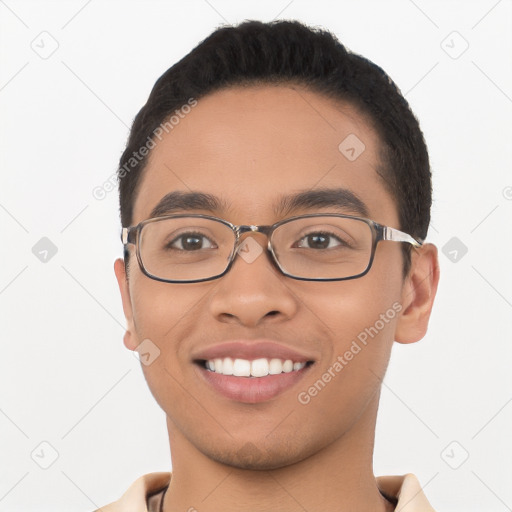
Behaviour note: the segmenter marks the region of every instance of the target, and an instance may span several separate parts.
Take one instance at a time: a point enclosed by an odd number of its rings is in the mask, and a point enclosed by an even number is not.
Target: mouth
[[[226,357],[200,361],[195,362],[208,371],[226,376],[253,378],[263,378],[272,375],[277,375],[300,371],[307,366],[313,364],[313,361],[294,361],[290,359],[285,360],[276,358],[261,358],[252,360],[236,358]]]
[[[238,402],[254,404],[268,401],[296,386],[313,365],[314,361],[300,361],[260,358],[255,360],[237,359],[227,357],[222,359],[209,360],[196,362],[196,366],[204,382],[215,391],[226,398]]]
[[[194,358],[193,362],[197,371],[208,387],[226,398],[239,402],[253,404],[268,401],[274,398],[297,385],[310,370],[315,363],[315,358],[309,355],[301,354],[296,351],[273,342],[236,342],[226,343],[209,349]]]

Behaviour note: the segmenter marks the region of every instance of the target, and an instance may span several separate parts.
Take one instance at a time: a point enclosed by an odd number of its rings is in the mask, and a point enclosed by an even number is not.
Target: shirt
[[[170,481],[171,473],[167,472],[145,474],[137,479],[118,500],[94,512],[159,512],[163,495]],[[376,478],[379,490],[393,501],[397,500],[396,509],[402,512],[435,512],[425,496],[416,475],[409,473],[404,475],[382,476]]]

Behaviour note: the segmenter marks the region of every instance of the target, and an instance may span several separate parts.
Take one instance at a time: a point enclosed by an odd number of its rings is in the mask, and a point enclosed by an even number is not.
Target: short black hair
[[[419,240],[424,240],[428,230],[432,197],[431,173],[427,148],[418,121],[397,86],[381,68],[369,60],[346,49],[333,34],[323,29],[309,27],[297,21],[280,20],[266,23],[250,20],[235,26],[223,26],[217,29],[182,59],[171,67],[157,80],[146,103],[135,117],[126,147],[119,162],[118,175],[121,223],[124,227],[132,224],[133,207],[142,174],[149,155],[139,156],[140,148],[147,147],[158,127],[170,120],[185,105],[217,90],[237,86],[267,84],[298,84],[334,100],[351,104],[369,120],[381,141],[379,174],[397,206],[400,228]],[[404,259],[403,276],[410,270],[411,244],[402,244]]]

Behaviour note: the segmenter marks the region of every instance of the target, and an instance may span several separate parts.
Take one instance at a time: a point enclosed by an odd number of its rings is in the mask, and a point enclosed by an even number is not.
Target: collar
[[[416,476],[412,472],[404,475],[382,476],[376,478],[378,488],[387,495],[398,499],[396,510],[402,512],[435,512],[426,497]],[[99,509],[94,512],[148,512],[147,505],[148,497],[166,488],[170,481],[171,473],[167,472],[159,472],[144,475],[137,479],[128,489],[119,500]]]

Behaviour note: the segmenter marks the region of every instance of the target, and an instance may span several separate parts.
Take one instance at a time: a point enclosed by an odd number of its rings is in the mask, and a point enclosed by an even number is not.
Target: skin
[[[238,257],[229,273],[214,281],[190,284],[161,283],[143,276],[132,252],[128,280],[122,258],[114,263],[127,323],[124,343],[132,351],[147,337],[161,349],[160,357],[143,369],[151,391],[166,414],[172,457],[172,480],[164,502],[165,512],[188,510],[191,506],[202,512],[269,511],[393,510],[393,506],[379,493],[372,466],[375,425],[381,386],[393,343],[415,343],[425,335],[439,279],[436,247],[430,243],[413,251],[411,272],[403,279],[400,243],[380,242],[371,271],[362,278],[336,282],[303,282],[280,275],[264,253],[250,264]],[[135,201],[133,225],[148,218],[153,207],[168,191],[204,191],[224,198],[231,208],[214,214],[236,224],[272,224],[282,219],[275,217],[272,206],[279,196],[317,187],[348,187],[368,206],[371,220],[399,229],[397,207],[378,173],[380,141],[368,122],[355,109],[296,86],[281,85],[225,89],[200,99],[197,106],[153,149]],[[228,339],[268,337],[315,354],[316,362],[298,385],[266,402],[255,404],[238,403],[221,396],[197,378],[191,353]],[[312,385],[350,346],[359,333],[376,322],[397,301],[403,308],[306,406],[298,402],[297,394]],[[367,146],[361,156],[351,163],[337,147],[352,132]],[[261,234],[246,234],[265,247],[267,238]],[[212,213],[201,209],[190,213]],[[316,212],[334,212],[327,208]]]

